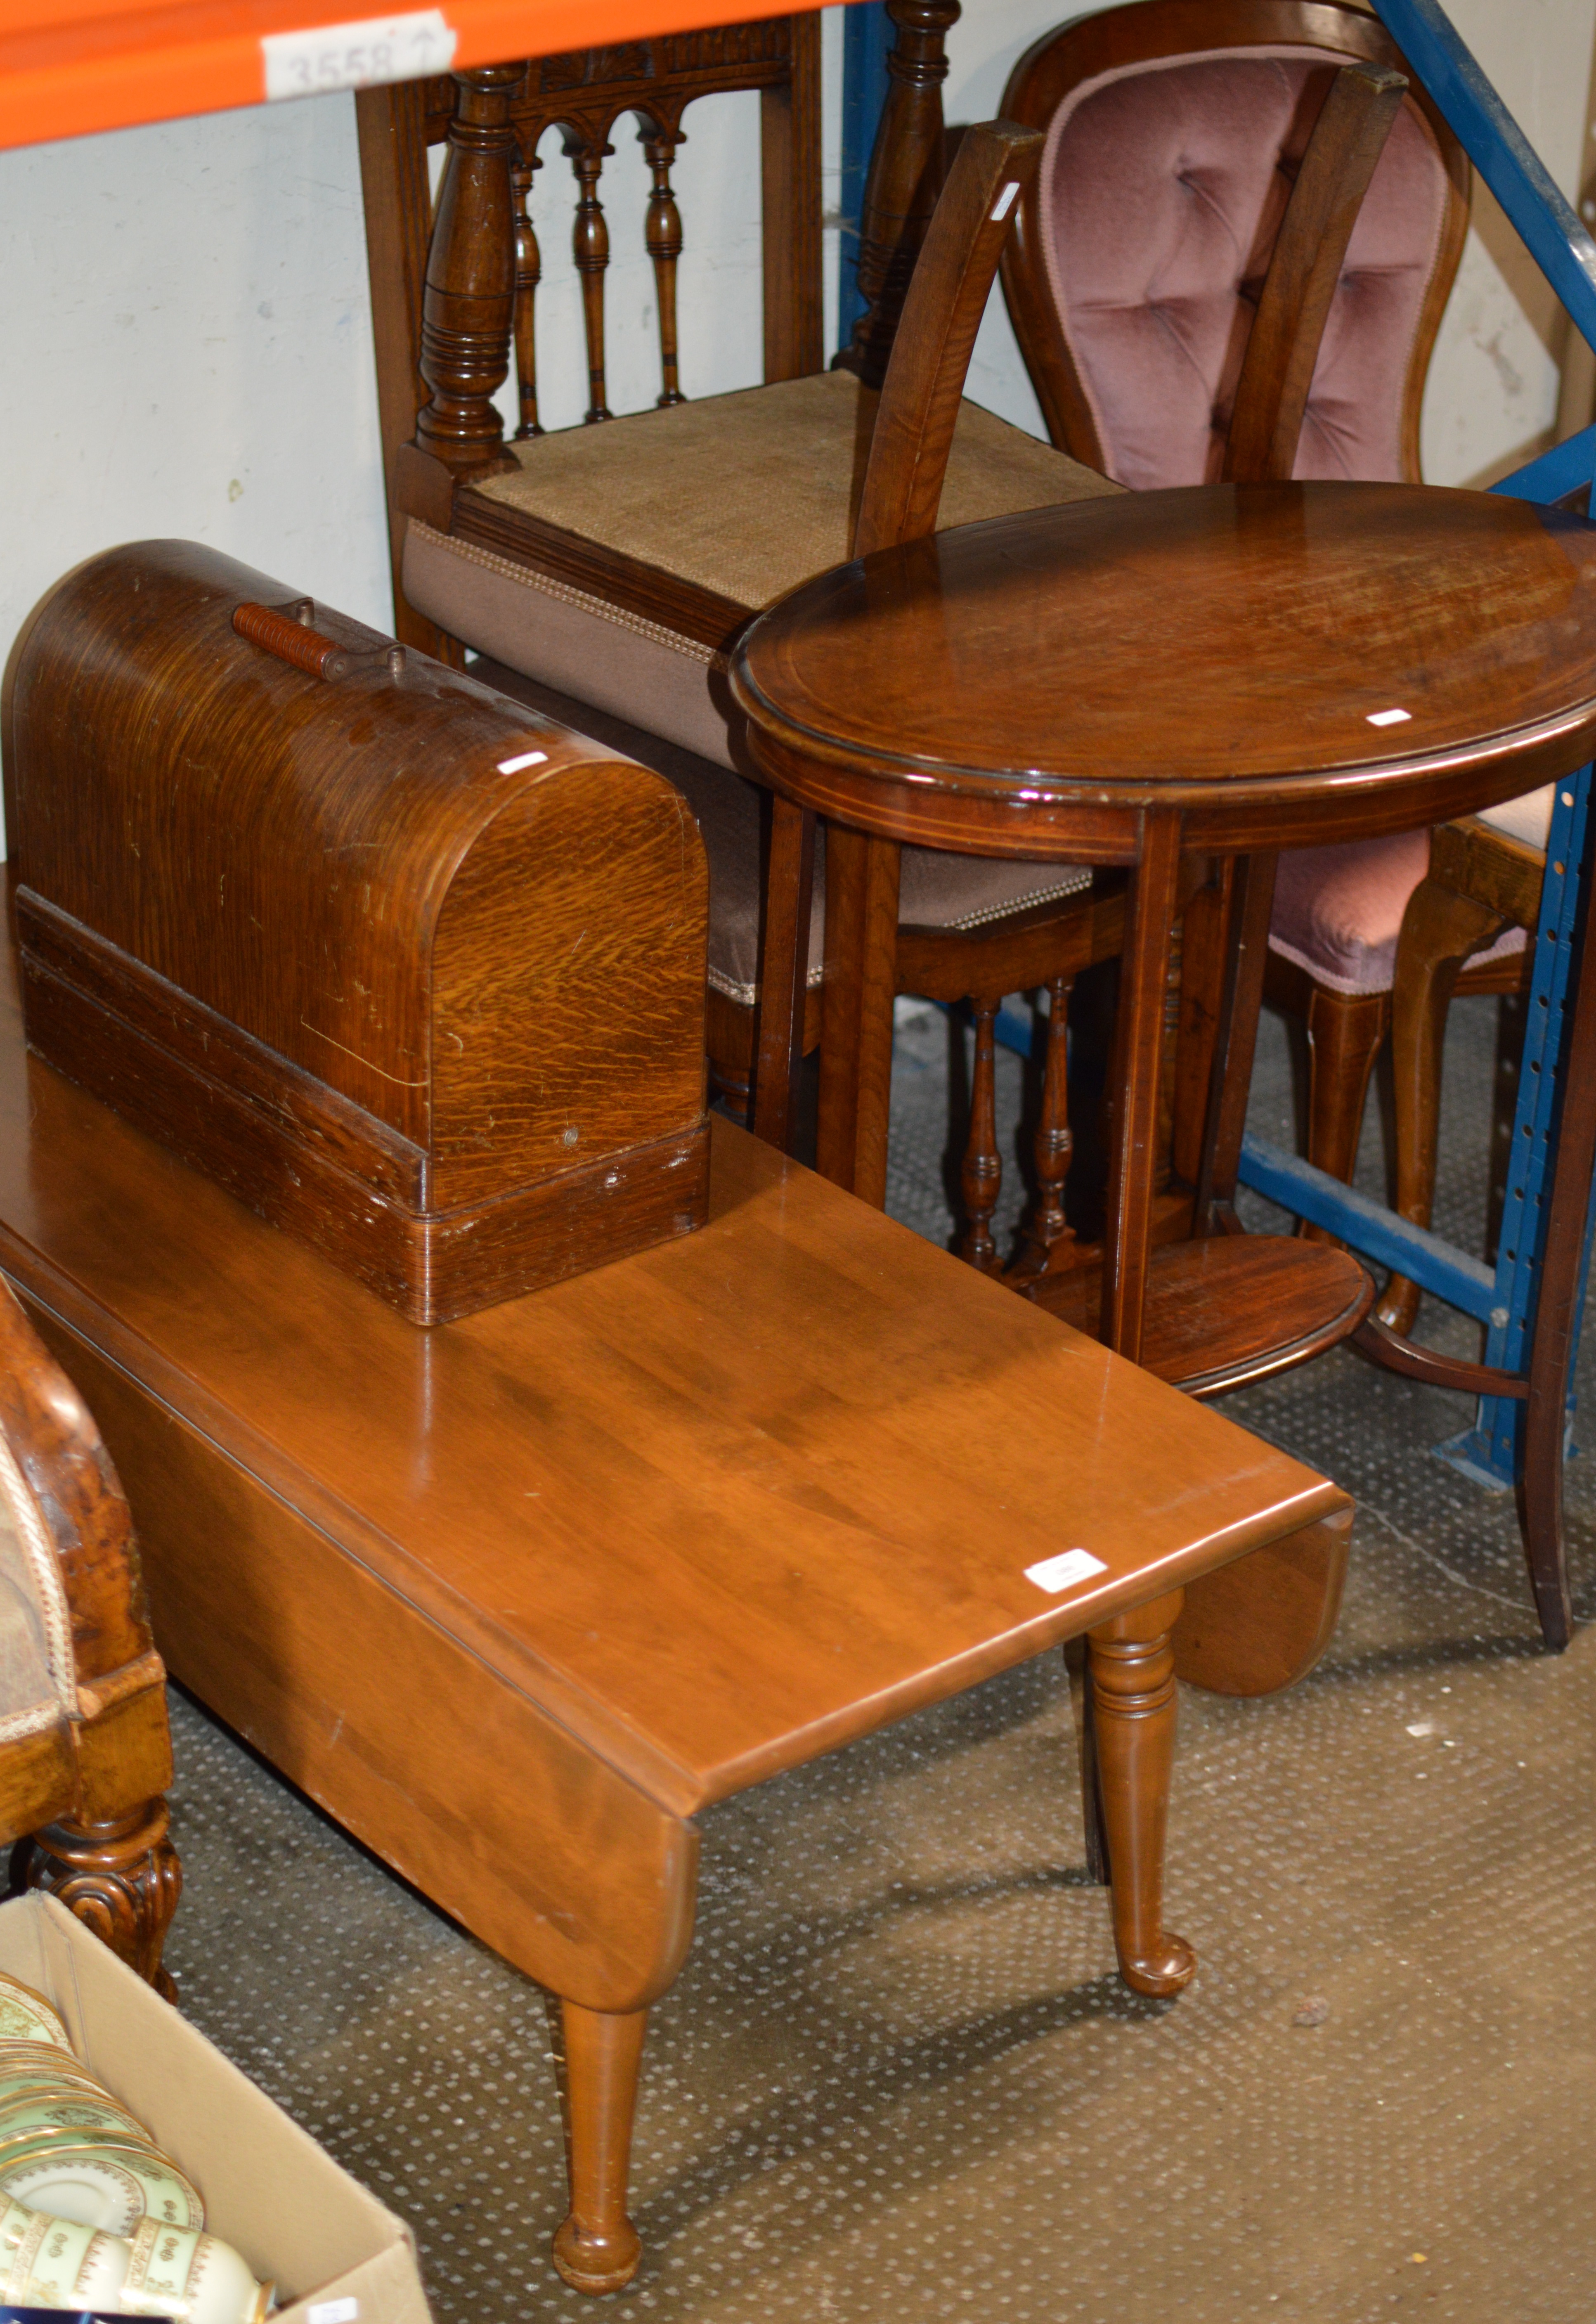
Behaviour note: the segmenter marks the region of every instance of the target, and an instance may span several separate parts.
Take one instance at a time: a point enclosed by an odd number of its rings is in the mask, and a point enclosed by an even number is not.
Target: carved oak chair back
[[[958,12],[954,0],[889,0],[896,29],[890,94],[865,194],[861,265],[872,308],[838,368],[819,369],[819,187],[813,18],[778,20],[723,33],[717,87],[764,78],[767,380],[763,387],[685,402],[662,369],[661,408],[505,444],[494,396],[510,364],[518,309],[523,342],[532,259],[524,231],[516,253],[516,184],[540,121],[560,118],[581,169],[629,103],[665,139],[660,86],[687,60],[701,94],[712,36],[634,47],[649,66],[628,79],[609,51],[558,61],[549,94],[546,64],[462,73],[445,88],[374,92],[359,101],[401,636],[457,659],[468,646],[487,659],[481,674],[660,767],[686,791],[703,825],[712,869],[708,1044],[719,1087],[746,1093],[751,1062],[761,890],[759,794],[737,772],[741,751],[724,686],[724,650],[750,615],[785,588],[848,555],[873,429],[877,393],[917,250],[942,182],[942,35]],[[1017,912],[1029,930],[1028,983],[1055,972],[1034,919],[1091,887],[1084,871],[1038,876],[1035,865],[977,863],[916,850],[904,875],[905,917],[955,953],[968,935],[985,964]],[[940,521],[952,523],[1112,489],[1104,480],[989,413],[960,405]],[[442,125],[450,148],[429,244],[426,240],[427,138]],[[582,258],[595,254],[591,210],[579,224]],[[596,109],[578,122],[575,90]]]
[[[160,1957],[181,1884],[162,1796],[172,1773],[162,1666],[152,1645],[126,1500],[93,1420],[7,1286],[0,1280],[0,1839],[22,1843],[13,1876],[53,1892],[141,1975],[171,1994]]]
[[[1018,337],[1055,442],[1135,488],[1190,484],[1239,474],[1232,415],[1259,296],[1325,77],[1351,60],[1401,71],[1404,60],[1376,18],[1344,0],[1140,0],[1078,21],[1038,42],[1014,69],[1004,108],[1047,135],[1038,186],[1004,257],[1004,288]],[[1286,475],[1419,481],[1419,413],[1427,369],[1466,234],[1471,172],[1458,142],[1412,76],[1338,269],[1303,402],[1301,430]],[[1427,835],[1412,834],[1283,857],[1271,931],[1268,998],[1305,1028],[1307,1152],[1319,1167],[1350,1178],[1372,1066],[1388,1025],[1396,936],[1406,900],[1425,869]],[[1501,990],[1518,980],[1518,964],[1495,960],[1468,975],[1475,990]],[[1176,1170],[1192,1165],[1177,1125]]]
[[[571,259],[581,279],[590,423],[611,419],[606,380],[605,277],[612,252],[602,198],[603,166],[626,126],[636,126],[653,182],[643,233],[655,279],[662,408],[681,402],[675,274],[685,235],[671,175],[687,106],[714,94],[758,89],[761,106],[764,377],[772,382],[822,368],[819,20],[809,12],[620,44],[366,91],[357,100],[385,472],[389,476],[396,589],[405,522],[392,502],[394,453],[413,439],[431,392],[426,370],[435,367],[441,404],[429,437],[450,455],[498,451],[500,438],[479,407],[484,359],[497,360],[469,317],[433,327],[430,366],[423,366],[424,296],[434,224],[429,152],[447,145],[457,171],[442,198],[456,205],[490,196],[449,288],[470,303],[484,273],[498,296],[506,236],[512,253],[512,336],[521,441],[540,437],[536,302],[545,261],[528,208],[541,140],[556,128],[573,174]]]

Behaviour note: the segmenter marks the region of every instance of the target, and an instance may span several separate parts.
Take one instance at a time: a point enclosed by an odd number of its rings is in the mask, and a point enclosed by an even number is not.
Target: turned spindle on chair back
[[[531,223],[531,195],[544,133],[558,127],[575,180],[571,255],[582,281],[589,423],[609,419],[604,286],[612,250],[600,188],[616,129],[631,116],[652,177],[643,238],[655,274],[661,406],[683,401],[677,312],[677,264],[694,221],[682,219],[671,178],[687,106],[706,95],[758,88],[762,106],[760,201],[762,218],[764,380],[797,378],[823,369],[818,17],[807,13],[487,68],[362,93],[357,99],[384,456],[389,476],[396,582],[406,522],[393,489],[399,447],[416,442],[458,481],[504,465],[503,429],[493,398],[514,364],[521,441],[540,436],[535,301],[552,254]],[[944,35],[959,13],[956,0],[888,0],[896,30],[889,97],[863,198],[858,267],[868,307],[839,363],[880,385],[913,268],[942,180]],[[448,146],[435,212],[429,191],[429,149]]]
[[[557,128],[575,180],[570,253],[582,283],[589,423],[608,418],[604,284],[612,251],[600,187],[616,129],[631,116],[652,177],[643,238],[655,274],[662,405],[680,401],[675,274],[685,235],[671,175],[687,105],[711,94],[758,88],[761,101],[765,377],[776,380],[821,369],[818,20],[807,13],[485,68],[361,95],[358,105],[380,368],[402,373],[383,393],[386,448],[416,438],[459,474],[491,464],[503,447],[502,428],[491,400],[514,353],[521,439],[539,436],[535,304],[546,259],[530,217],[530,197],[544,134]],[[448,147],[435,214],[429,195],[428,148]],[[403,346],[411,362],[383,364]]]

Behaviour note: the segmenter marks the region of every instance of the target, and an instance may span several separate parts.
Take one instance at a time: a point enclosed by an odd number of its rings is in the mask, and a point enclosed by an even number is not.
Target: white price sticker
[[[1056,1594],[1107,1570],[1104,1563],[1083,1548],[1075,1548],[1043,1561],[1025,1570],[1025,1577],[1040,1590],[1049,1594]]]
[[[439,9],[432,8],[401,14],[314,27],[262,37],[265,98],[273,101],[426,77],[446,71],[452,62],[458,37]]]

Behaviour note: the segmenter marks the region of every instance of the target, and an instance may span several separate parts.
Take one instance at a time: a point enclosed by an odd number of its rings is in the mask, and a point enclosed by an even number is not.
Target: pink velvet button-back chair
[[[1235,392],[1260,284],[1327,78],[1350,58],[1404,69],[1379,22],[1345,0],[1133,0],[1044,37],[1016,66],[1001,110],[1047,134],[1035,196],[1024,208],[1002,263],[1009,310],[1054,444],[1130,487],[1146,489],[1220,481]],[[1427,367],[1466,232],[1470,174],[1461,147],[1416,84],[1404,98],[1352,234],[1314,372],[1293,472],[1298,479],[1419,480],[1419,410]],[[1350,1179],[1371,1068],[1389,1023],[1394,954],[1406,904],[1428,867],[1427,832],[1282,855],[1270,941],[1268,997],[1307,1028],[1309,1159]],[[1513,930],[1462,973],[1458,990],[1512,990],[1520,981],[1523,931]]]

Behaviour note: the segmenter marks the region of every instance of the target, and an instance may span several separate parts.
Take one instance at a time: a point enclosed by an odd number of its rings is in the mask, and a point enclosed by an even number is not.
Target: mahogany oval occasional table
[[[900,844],[1132,867],[1122,1003],[1122,1076],[1112,1183],[1102,1334],[1123,1355],[1140,1358],[1167,964],[1183,852],[1249,858],[1238,880],[1238,961],[1224,1091],[1211,1124],[1213,1193],[1233,1188],[1278,849],[1400,832],[1483,807],[1583,765],[1596,728],[1596,530],[1576,516],[1491,495],[1388,484],[1260,484],[1114,495],[936,533],[816,577],[752,622],[731,669],[757,763],[779,795],[763,980],[775,1002],[762,1028],[762,1128],[783,1119],[783,985],[789,987],[800,814],[824,814],[833,830],[819,1160],[825,1175],[881,1203],[892,1019],[892,915]]]
[[[813,816],[828,819],[828,891],[819,1159],[824,1174],[878,1204],[883,1196],[899,845],[1130,867],[1130,895],[1121,986],[1118,1101],[1102,1294],[1102,1335],[1112,1347],[1205,1394],[1301,1360],[1356,1329],[1368,1305],[1350,1255],[1272,1237],[1149,1250],[1166,980],[1183,854],[1236,856],[1229,984],[1197,1193],[1203,1232],[1234,1191],[1278,849],[1415,829],[1506,799],[1584,763],[1596,731],[1596,529],[1574,515],[1490,494],[1396,484],[1304,483],[1143,492],[1024,512],[925,537],[828,572],[781,599],[744,633],[731,671],[755,761],[775,791],[755,1128],[785,1144]],[[1078,1291],[1066,1274],[1030,1290],[1080,1323]],[[1159,1281],[1167,1297],[1160,1360]]]

